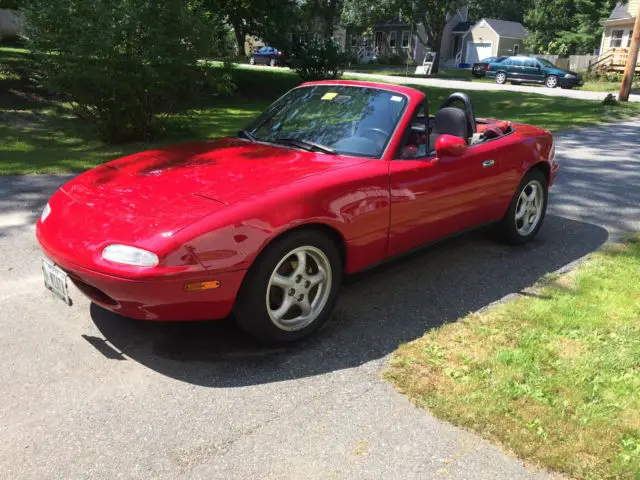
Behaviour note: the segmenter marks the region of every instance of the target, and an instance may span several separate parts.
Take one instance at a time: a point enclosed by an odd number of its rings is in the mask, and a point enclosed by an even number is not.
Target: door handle
[[[486,160],[482,162],[482,167],[484,168],[488,168],[494,166],[495,162],[496,161],[492,159],[490,160]]]

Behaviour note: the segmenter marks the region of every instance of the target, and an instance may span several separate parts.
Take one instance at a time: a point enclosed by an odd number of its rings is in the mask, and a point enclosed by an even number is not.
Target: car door
[[[508,75],[509,79],[517,80],[522,81],[524,78],[524,61],[519,58],[511,58],[508,69]]]
[[[265,64],[269,62],[269,57],[270,47],[265,46],[259,49],[256,55],[256,63],[258,63]]]
[[[542,73],[542,67],[540,63],[535,59],[531,58],[524,61],[523,72],[524,70],[524,79],[530,82],[544,82],[544,76]]]
[[[387,255],[393,256],[453,234],[500,218],[504,213],[504,206],[508,200],[501,169],[507,150],[494,141],[470,147],[462,156],[438,158],[433,155],[408,159],[395,159],[390,162],[390,193],[391,203],[389,241]]]

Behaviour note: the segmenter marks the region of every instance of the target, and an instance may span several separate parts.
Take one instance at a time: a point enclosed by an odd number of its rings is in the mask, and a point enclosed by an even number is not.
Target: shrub
[[[616,98],[613,94],[609,93],[605,98],[602,103],[603,105],[608,106],[614,106],[618,105],[618,102]]]
[[[388,56],[382,56],[377,59],[380,64],[387,65],[395,65],[400,66],[406,64],[406,57],[397,54],[393,54]]]
[[[294,48],[292,67],[304,81],[335,79],[341,77],[347,62],[347,57],[345,53],[341,52],[339,46],[333,40],[329,39],[321,40],[314,40],[308,43],[296,45]]]
[[[197,0],[104,0],[97,2],[82,0],[26,0],[24,9],[27,20],[29,43],[47,88],[68,98],[81,118],[96,125],[102,139],[109,142],[150,138],[156,131],[156,117],[157,113],[174,111],[193,99],[202,88],[228,89],[228,71],[216,72],[198,64],[198,60],[209,55],[222,44],[225,32],[217,18],[205,15]]]

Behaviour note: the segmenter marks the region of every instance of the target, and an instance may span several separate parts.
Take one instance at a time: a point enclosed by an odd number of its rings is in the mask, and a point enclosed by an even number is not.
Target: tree
[[[320,32],[326,39],[332,36],[334,27],[340,19],[342,9],[345,0],[305,0],[300,3],[302,17],[306,19],[310,23],[315,23],[316,29],[319,22]]]
[[[608,17],[617,0],[534,0],[525,16],[524,21],[530,36],[527,40],[528,49],[536,53],[543,53],[565,55],[593,53],[599,44],[602,32],[601,20]]]
[[[343,18],[346,23],[372,27],[376,21],[399,15],[408,22],[417,26],[422,26],[423,30],[416,27],[415,31],[420,42],[435,52],[439,53],[442,42],[442,38],[448,15],[467,4],[467,0],[382,0],[373,4],[368,0],[345,0]],[[438,72],[438,58],[431,69],[434,74]]]
[[[22,3],[24,3],[20,0],[0,0],[0,9],[9,9],[16,10],[20,8]]]
[[[110,142],[148,138],[156,132],[156,114],[173,110],[191,101],[198,90],[207,82],[210,86],[224,88],[226,84],[216,78],[206,79],[213,69],[198,66],[198,60],[207,56],[221,44],[224,29],[220,18],[204,15],[199,0],[103,0],[94,3],[82,0],[26,0],[24,7],[29,43],[46,87],[70,100],[78,116],[96,125],[101,138]]]
[[[239,55],[245,56],[245,40],[248,35],[256,36],[266,40],[271,40],[275,44],[281,39],[296,16],[296,12],[299,7],[296,0],[204,0],[203,7],[209,13],[220,17],[233,28],[236,40]]]
[[[533,0],[494,0],[490,1],[484,0],[472,0],[469,5],[470,7],[470,17],[478,19],[483,18],[491,18],[519,22],[523,23],[525,14],[533,4]]]

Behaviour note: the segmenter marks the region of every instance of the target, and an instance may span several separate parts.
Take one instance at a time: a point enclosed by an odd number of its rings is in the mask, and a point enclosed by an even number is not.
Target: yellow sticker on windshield
[[[329,92],[327,93],[320,98],[323,100],[332,100],[339,95],[335,92]]]

